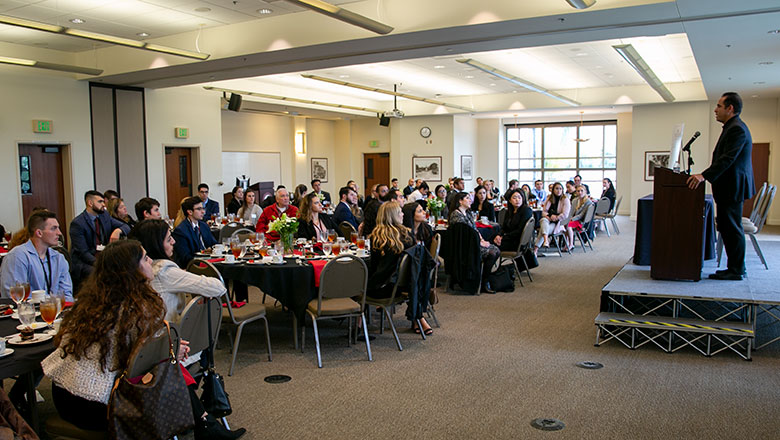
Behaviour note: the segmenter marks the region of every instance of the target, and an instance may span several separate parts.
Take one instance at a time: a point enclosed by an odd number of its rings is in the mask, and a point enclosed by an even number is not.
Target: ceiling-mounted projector
[[[573,8],[580,9],[584,9],[588,8],[597,2],[595,1],[597,0],[566,0]]]
[[[398,109],[397,108],[390,111],[384,113],[384,116],[387,117],[392,118],[396,118],[400,119],[404,117],[404,113]]]

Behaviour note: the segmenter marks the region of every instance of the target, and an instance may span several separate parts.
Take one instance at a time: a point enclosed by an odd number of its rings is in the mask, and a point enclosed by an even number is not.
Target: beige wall
[[[438,156],[442,158],[442,179],[445,184],[448,177],[457,174],[454,165],[454,154],[453,150],[454,140],[453,117],[448,115],[441,116],[429,116],[409,117],[391,120],[391,175],[399,178],[401,188],[404,181],[412,177],[412,156]],[[428,139],[421,138],[419,131],[424,126],[431,128],[432,134]],[[435,185],[441,182],[430,182]]]
[[[503,135],[503,132],[500,119],[479,119],[477,122],[477,150],[475,156],[478,159],[476,163],[476,173],[475,178],[480,176],[486,179],[493,179],[500,190],[506,187],[506,180],[505,176],[506,164],[505,160],[502,160],[505,154],[502,147],[503,143],[500,139]]]
[[[617,178],[616,189],[618,198],[623,197],[618,214],[623,215],[630,215],[634,206],[630,202],[631,190],[633,181],[632,176],[632,113],[620,113],[617,117]]]
[[[462,177],[463,173],[461,167],[461,156],[468,155],[472,157],[473,163],[471,179],[465,181],[466,189],[471,189],[476,186],[476,178],[480,176],[478,173],[479,160],[478,151],[478,127],[477,120],[469,115],[455,115],[453,118],[453,151],[454,155],[453,160],[454,175]]]

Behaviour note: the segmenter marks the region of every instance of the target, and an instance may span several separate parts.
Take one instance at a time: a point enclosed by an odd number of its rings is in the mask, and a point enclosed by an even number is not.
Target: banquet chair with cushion
[[[432,289],[433,295],[426,312],[430,318],[432,318],[436,326],[440,328],[440,325],[436,316],[435,311],[434,304],[440,300],[437,289],[439,270],[440,266],[443,261],[440,256],[441,242],[441,234],[434,233],[429,251],[435,263],[435,266],[432,270]]]
[[[525,287],[521,277],[522,272],[517,265],[517,258],[524,264],[524,269],[529,277],[529,280],[533,282],[529,266],[524,255],[528,250],[533,248],[533,242],[535,226],[535,220],[532,216],[526,223],[522,231],[520,240],[517,251],[505,251],[501,252],[501,257],[511,259],[518,279],[522,287]]]
[[[220,299],[214,298],[208,298],[195,295],[188,303],[185,307],[180,318],[178,325],[182,339],[189,342],[190,353],[194,354],[209,349],[208,318],[208,314],[211,313],[211,328],[212,332],[211,339],[216,342],[222,321],[222,308]],[[192,364],[193,368],[199,364]],[[193,373],[193,378],[197,375]]]
[[[223,242],[223,240],[231,238],[234,232],[243,229],[247,229],[240,223],[236,222],[232,222],[225,225],[220,229],[219,234],[219,242]]]
[[[405,287],[409,284],[411,259],[408,255],[404,254],[399,262],[396,274],[397,279],[394,286],[390,297],[386,298],[374,298],[366,296],[366,305],[372,307],[379,307],[381,311],[380,318],[379,332],[382,334],[384,329],[384,319],[386,317],[395,338],[399,351],[403,350],[397,331],[393,322],[391,310],[397,305],[403,304],[408,298],[403,294]]]
[[[230,238],[237,237],[241,243],[244,243],[247,239],[254,238],[256,232],[252,230],[245,227],[243,227],[234,231],[233,231]]]
[[[575,231],[574,238],[579,240],[581,244],[584,254],[586,251],[585,245],[587,244],[592,251],[593,249],[592,242],[588,234],[590,228],[590,224],[594,221],[594,215],[597,208],[595,205],[591,204],[588,208],[585,216],[582,222],[582,226],[574,230]]]
[[[319,337],[318,320],[347,318],[349,323],[348,345],[352,343],[352,318],[361,318],[368,358],[372,362],[372,357],[365,316],[361,313],[365,309],[368,272],[366,264],[358,257],[351,255],[346,255],[335,258],[326,264],[321,273],[318,297],[308,303],[306,311],[312,319],[314,333],[318,367],[322,369],[322,362]],[[305,342],[305,320],[302,326],[301,350],[303,351]],[[357,296],[358,302],[352,299]]]
[[[346,221],[342,221],[339,225],[339,229],[340,235],[346,239],[348,241],[349,241],[351,237],[351,233],[356,232],[357,232],[353,225],[350,223]]]
[[[602,197],[602,198],[598,200],[595,206],[595,215],[594,220],[597,224],[595,225],[602,224],[609,238],[610,235],[606,222],[609,211],[610,200],[606,197]]]
[[[272,361],[272,354],[269,327],[266,315],[266,310],[264,304],[246,304],[239,308],[233,309],[229,298],[226,293],[223,297],[226,305],[222,310],[222,319],[227,320],[237,326],[235,341],[233,343],[231,337],[232,349],[232,355],[231,366],[228,375],[232,376],[243,329],[246,324],[262,319],[264,322],[267,346],[268,361]],[[199,260],[193,260],[188,264],[187,271],[193,273],[219,279],[224,284],[222,277],[218,270],[210,262]]]

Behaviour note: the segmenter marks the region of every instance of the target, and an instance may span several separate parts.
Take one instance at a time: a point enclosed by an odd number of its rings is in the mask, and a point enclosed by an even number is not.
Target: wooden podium
[[[703,182],[696,190],[689,189],[687,185],[688,174],[677,173],[669,169],[659,167],[654,170],[654,189],[651,257],[651,278],[662,280],[700,280],[703,260],[705,203],[704,198],[705,186]]]

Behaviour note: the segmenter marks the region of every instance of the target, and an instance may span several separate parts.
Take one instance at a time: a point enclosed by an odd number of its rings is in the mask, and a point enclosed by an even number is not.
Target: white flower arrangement
[[[281,235],[290,234],[294,234],[298,229],[298,219],[295,217],[288,217],[286,213],[283,213],[281,216],[276,218],[269,223],[269,231],[276,231]]]

